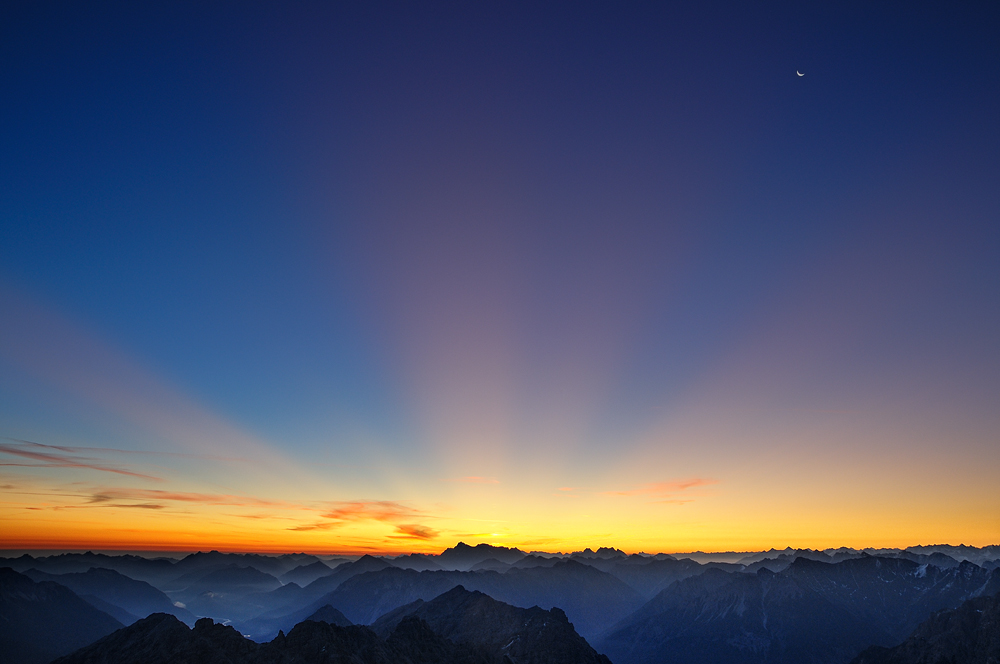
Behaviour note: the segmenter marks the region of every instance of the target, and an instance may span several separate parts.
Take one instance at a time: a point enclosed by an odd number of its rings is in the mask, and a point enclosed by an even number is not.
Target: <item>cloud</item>
[[[228,457],[203,454],[145,450],[130,450],[118,448],[79,446],[64,446],[45,444],[18,438],[0,436],[0,440],[7,440],[19,444],[40,447],[70,453],[78,453],[83,452],[138,456],[176,457],[228,461],[244,461],[239,457]]]
[[[290,531],[303,531],[326,530],[340,524],[336,524],[332,522],[322,522],[313,524],[296,526],[287,528]]]
[[[476,484],[498,484],[500,483],[498,479],[490,477],[472,476],[467,476],[465,477],[442,480],[447,482]]]
[[[647,484],[635,489],[620,491],[608,491],[601,494],[607,496],[641,496],[660,497],[684,491],[693,488],[710,485],[718,483],[718,481],[713,479],[699,478],[688,478],[679,480],[651,483]]]
[[[267,467],[272,471],[300,474],[300,469],[289,462],[278,449],[258,439],[210,411],[128,355],[101,339],[98,335],[46,306],[0,278],[0,310],[7,314],[0,328],[0,360],[7,361],[65,393],[97,407],[106,413],[138,425],[190,453],[212,453],[220,458],[250,460]],[[96,468],[110,472],[120,472],[109,468]]]
[[[91,490],[88,502],[92,504],[110,503],[112,501],[128,500],[141,501],[166,501],[235,506],[267,506],[305,509],[298,505],[248,496],[174,491],[130,488],[99,488]]]
[[[438,532],[423,526],[408,525],[404,523],[419,518],[427,518],[427,514],[420,510],[392,501],[376,501],[360,500],[334,503],[320,515],[327,520],[309,524],[305,524],[288,528],[293,531],[325,530],[354,522],[373,521],[397,524],[397,532],[405,533],[405,537],[427,539],[437,536]],[[414,530],[399,530],[409,528]]]
[[[413,539],[428,540],[437,538],[440,532],[432,528],[416,524],[404,524],[396,527],[396,531],[399,535],[390,535],[389,537],[396,539]]]
[[[422,511],[391,501],[352,501],[348,502],[336,503],[334,508],[322,514],[323,517],[338,522],[347,522],[371,520],[387,522],[393,522],[424,515]]]
[[[114,466],[107,461],[99,458],[75,454],[73,449],[17,440],[11,443],[0,443],[0,453],[16,457],[20,459],[27,459],[35,463],[0,461],[0,466],[15,467],[71,468],[81,468],[116,474],[154,481],[163,481],[162,478]]]

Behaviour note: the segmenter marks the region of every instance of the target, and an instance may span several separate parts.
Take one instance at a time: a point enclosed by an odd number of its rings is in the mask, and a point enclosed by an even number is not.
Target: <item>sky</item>
[[[1000,10],[988,3],[451,3],[12,3],[0,13],[0,549],[247,550],[361,553],[437,552],[462,540],[553,552],[611,545],[632,552],[1000,543]]]

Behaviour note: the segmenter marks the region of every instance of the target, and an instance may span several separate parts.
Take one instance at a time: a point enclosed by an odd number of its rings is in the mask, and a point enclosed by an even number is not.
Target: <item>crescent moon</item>
[[[803,76],[805,75],[797,71],[796,72],[798,76],[802,77]]]

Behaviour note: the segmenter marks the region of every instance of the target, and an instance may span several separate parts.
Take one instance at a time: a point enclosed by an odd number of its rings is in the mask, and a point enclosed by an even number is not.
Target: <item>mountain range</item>
[[[956,609],[938,611],[924,622],[903,642],[891,648],[875,646],[865,650],[851,664],[995,664],[1000,661],[1000,594],[968,600]]]
[[[368,627],[353,625],[341,626],[321,621],[306,620],[264,645],[245,638],[232,628],[203,617],[190,629],[169,614],[154,614],[58,660],[53,664],[182,664],[186,662],[208,662],[252,664],[275,664],[287,662],[356,662],[368,664],[427,664],[448,662],[458,664],[534,664],[572,662],[580,664],[611,664],[580,637],[559,610],[523,609],[457,587],[393,620],[384,637]]]
[[[956,610],[964,602],[1000,593],[999,547],[915,547],[906,550],[792,549],[722,554],[720,560],[663,554],[627,554],[611,547],[559,555],[461,543],[439,555],[413,554],[391,558],[367,555],[351,560],[296,554],[273,556],[213,552],[192,554],[178,560],[86,553],[0,559],[0,565],[10,565],[0,577],[0,663],[42,662],[97,640],[124,625],[134,626],[153,613],[172,614],[189,631],[199,617],[208,617],[265,646],[290,635],[304,623],[322,623],[358,636],[360,627],[369,625],[379,639],[371,647],[400,655],[403,639],[432,630],[427,652],[445,652],[435,638],[455,643],[456,634],[427,606],[458,587],[472,598],[482,597],[515,608],[561,616],[577,635],[619,664],[723,662],[764,664],[795,661],[844,664],[869,647],[895,648],[936,611]],[[404,632],[392,636],[405,617]]]
[[[594,642],[618,664],[643,664],[667,661],[682,664],[718,662],[747,663],[810,662],[845,663],[868,645],[895,645],[936,610],[954,607],[969,598],[1000,592],[1000,571],[990,571],[968,562],[946,570],[902,559],[866,556],[829,564],[800,557],[779,574],[764,568],[753,574],[725,572],[716,568],[670,585],[637,611]]]

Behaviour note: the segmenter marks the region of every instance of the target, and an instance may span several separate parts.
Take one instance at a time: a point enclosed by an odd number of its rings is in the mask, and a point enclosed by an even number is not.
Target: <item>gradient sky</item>
[[[332,552],[438,551],[460,540],[556,551],[601,546],[650,551],[1000,543],[1000,10],[988,3],[708,4],[650,8],[604,4],[471,3],[99,3],[20,2],[0,12],[0,548],[224,549]]]

